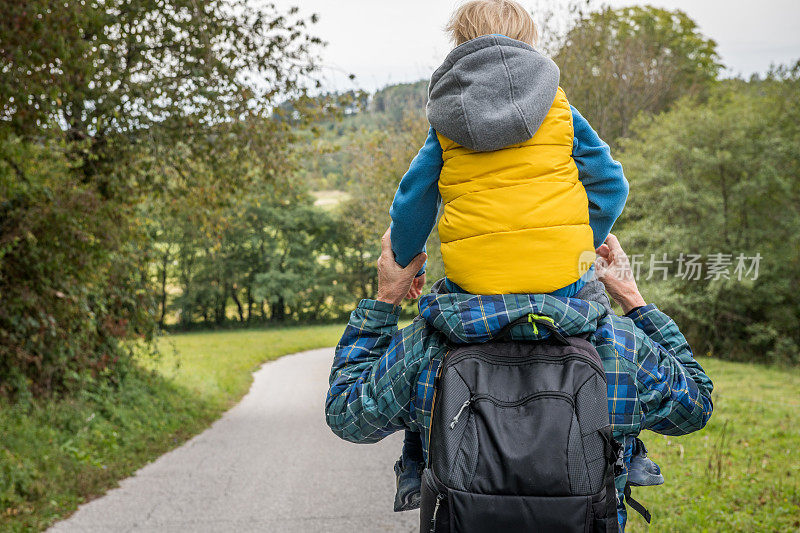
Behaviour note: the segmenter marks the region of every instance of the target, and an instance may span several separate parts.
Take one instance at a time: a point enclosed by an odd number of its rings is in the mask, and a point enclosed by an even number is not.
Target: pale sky
[[[453,0],[270,0],[282,8],[298,6],[303,14],[319,13],[320,19],[313,32],[330,44],[322,51],[325,89],[340,90],[354,87],[346,79],[346,72],[357,75],[357,86],[371,91],[389,84],[427,79],[441,62],[451,48],[442,30],[454,6],[460,2]],[[698,23],[701,32],[716,41],[727,74],[748,76],[755,72],[763,73],[772,64],[789,63],[800,58],[800,0],[653,0],[649,2],[636,2],[628,0],[606,0],[614,7],[646,3],[660,7],[683,10]],[[534,7],[535,1],[520,0],[523,5]]]

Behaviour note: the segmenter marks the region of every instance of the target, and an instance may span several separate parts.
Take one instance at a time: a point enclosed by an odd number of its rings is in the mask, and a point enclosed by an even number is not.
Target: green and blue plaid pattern
[[[609,316],[599,304],[576,299],[539,295],[503,295],[429,294],[420,299],[420,315],[407,328],[397,329],[399,307],[364,299],[353,313],[335,353],[326,405],[327,422],[334,432],[343,439],[355,442],[374,442],[398,430],[408,429],[422,433],[424,453],[427,457],[428,434],[434,397],[434,381],[440,364],[450,345],[486,342],[511,322],[529,313],[551,317],[561,333],[568,336],[588,333],[602,359],[607,376],[610,419],[614,436],[624,444],[626,466],[630,458],[634,437],[644,429],[672,435],[685,434],[703,428],[712,413],[712,382],[694,358],[686,340],[672,320],[653,305],[642,307],[628,317]],[[548,334],[543,328],[536,335],[530,327],[520,326],[512,330],[512,338],[522,341],[543,338]],[[620,502],[620,523],[624,525],[626,518],[622,494],[627,474],[623,472],[616,480]]]

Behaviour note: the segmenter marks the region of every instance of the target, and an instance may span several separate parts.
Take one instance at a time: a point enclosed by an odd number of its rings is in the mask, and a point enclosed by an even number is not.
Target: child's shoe
[[[633,451],[628,470],[628,483],[633,486],[650,486],[659,485],[664,483],[664,479],[660,471],[660,467],[651,460],[647,458],[647,451],[645,445],[640,439],[636,438],[634,444]]]
[[[420,507],[421,491],[421,479],[422,471],[424,466],[423,462],[409,460],[402,456],[394,465],[394,469],[397,479],[397,486],[394,505],[394,511],[399,512],[417,509]]]

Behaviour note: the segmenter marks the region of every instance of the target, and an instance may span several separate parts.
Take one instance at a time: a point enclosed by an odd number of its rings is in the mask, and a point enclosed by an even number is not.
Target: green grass
[[[705,358],[700,361],[715,383],[713,416],[703,431],[684,437],[667,437],[646,431],[642,436],[651,458],[661,466],[666,480],[664,486],[634,489],[633,496],[648,507],[653,516],[650,532],[694,531],[699,532],[784,532],[800,530],[800,371],[726,362]],[[629,532],[647,531],[647,525],[638,514],[629,511]]]
[[[183,334],[165,338],[159,347],[163,354],[154,366],[159,373],[177,384],[214,401],[219,402],[222,407],[227,408],[240,399],[248,390],[252,381],[252,373],[260,364],[284,355],[320,347],[335,346],[345,329],[343,324],[320,326],[298,327],[268,330],[253,330]]]
[[[335,344],[344,329],[340,324],[268,330],[182,334],[162,339],[162,359],[143,365],[157,372],[136,371],[129,374],[120,387],[81,393],[72,398],[21,407],[0,403],[0,531],[36,531],[69,514],[82,502],[104,492],[145,464],[204,429],[246,393],[251,381],[251,373],[259,364],[285,354]]]
[[[82,394],[68,400],[26,408],[0,405],[0,531],[37,530],[70,513],[80,502],[101,493],[144,464],[205,428],[249,389],[252,371],[261,363],[286,353],[335,344],[343,327],[334,325],[272,330],[180,334],[162,341],[163,358],[149,365],[156,373],[137,372],[129,375],[121,389]],[[650,532],[688,531],[794,531],[800,529],[800,372],[796,369],[782,369],[705,359],[701,361],[715,382],[715,413],[705,431],[676,439],[645,432],[643,436],[653,459],[661,465],[667,480],[665,486],[637,489],[634,495],[654,513]],[[630,512],[628,532],[641,532],[647,529],[641,517]]]

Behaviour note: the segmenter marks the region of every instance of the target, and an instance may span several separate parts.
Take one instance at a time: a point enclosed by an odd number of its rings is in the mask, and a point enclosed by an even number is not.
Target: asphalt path
[[[359,445],[343,442],[331,433],[324,421],[323,407],[333,350],[329,348],[290,355],[266,364],[255,373],[252,388],[242,401],[204,432],[140,470],[104,496],[80,507],[70,518],[55,525],[49,531],[61,533],[124,532],[363,532],[418,532],[418,512],[393,513],[394,477],[392,467],[401,450],[401,435],[394,435],[377,444]]]

